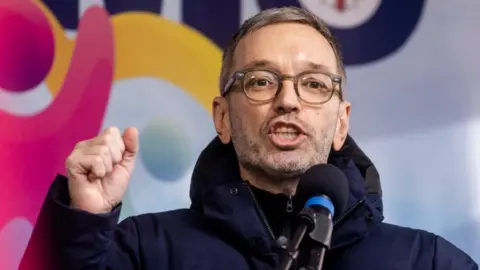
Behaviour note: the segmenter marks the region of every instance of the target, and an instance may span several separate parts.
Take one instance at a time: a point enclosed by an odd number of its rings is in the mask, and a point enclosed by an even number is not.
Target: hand
[[[138,131],[134,128],[128,128],[122,135],[119,129],[115,127],[110,127],[98,136],[92,139],[79,142],[73,151],[66,160],[66,167],[68,175],[68,187],[71,200],[70,206],[76,208],[95,214],[111,212],[114,207],[120,203],[126,191],[134,166],[135,159],[139,148],[138,139]]]

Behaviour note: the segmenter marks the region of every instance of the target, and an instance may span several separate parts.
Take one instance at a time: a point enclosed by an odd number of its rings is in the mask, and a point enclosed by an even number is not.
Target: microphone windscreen
[[[313,166],[307,170],[301,178],[297,187],[296,195],[295,197],[304,203],[312,197],[324,195],[328,197],[334,205],[335,213],[342,214],[346,209],[348,201],[349,191],[348,181],[345,175],[341,170],[334,166],[329,164],[322,164]]]

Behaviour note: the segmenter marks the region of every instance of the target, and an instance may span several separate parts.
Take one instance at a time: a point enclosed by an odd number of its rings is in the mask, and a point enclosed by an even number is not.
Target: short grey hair
[[[233,36],[230,42],[224,50],[223,53],[219,86],[221,92],[230,78],[231,69],[233,65],[233,55],[238,44],[245,36],[266,26],[281,23],[297,23],[310,26],[317,30],[330,44],[334,52],[337,62],[337,71],[341,76],[345,77],[345,70],[340,48],[339,44],[335,37],[332,34],[326,23],[320,18],[308,10],[296,7],[282,7],[278,8],[273,8],[262,11],[244,22]]]

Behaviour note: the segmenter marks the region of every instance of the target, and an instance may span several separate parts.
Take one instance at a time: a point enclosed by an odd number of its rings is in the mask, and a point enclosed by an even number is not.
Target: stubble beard
[[[267,150],[259,141],[251,137],[256,135],[249,134],[242,119],[236,115],[230,113],[230,117],[232,132],[232,140],[237,156],[239,163],[248,171],[258,174],[262,174],[273,181],[289,181],[293,179],[298,179],[308,169],[314,165],[327,163],[333,140],[333,132],[329,132],[330,128],[327,130],[323,130],[318,134],[312,134],[307,145],[295,150],[288,151],[272,150]],[[263,136],[262,132],[259,132],[257,136]]]

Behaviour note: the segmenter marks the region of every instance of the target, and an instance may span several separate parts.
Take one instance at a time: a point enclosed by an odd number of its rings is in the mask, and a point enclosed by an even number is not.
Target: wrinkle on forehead
[[[268,68],[274,69],[279,72],[284,73],[296,74],[311,69],[311,63],[325,66],[328,72],[336,73],[337,67],[337,61],[333,49],[325,38],[315,29],[309,26],[295,23],[284,23],[282,24],[269,25],[249,34],[239,42],[238,46],[234,54],[233,71],[241,70],[252,65],[252,63],[264,61],[269,64]]]

